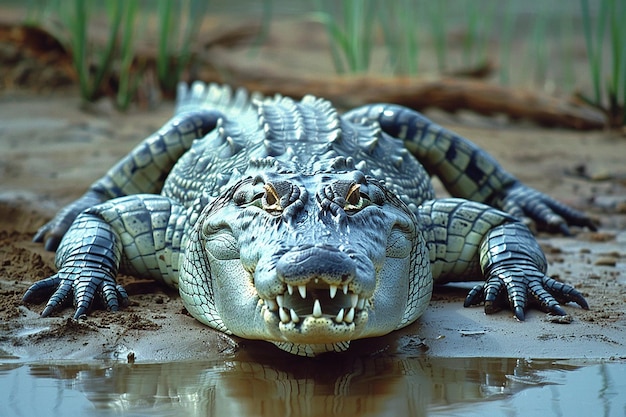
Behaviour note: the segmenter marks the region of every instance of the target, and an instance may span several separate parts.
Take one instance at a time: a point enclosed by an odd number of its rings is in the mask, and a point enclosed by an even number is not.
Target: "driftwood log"
[[[513,119],[528,119],[544,125],[578,129],[601,129],[608,125],[606,114],[579,101],[556,98],[542,93],[499,86],[482,80],[463,77],[451,77],[432,78],[367,76],[363,77],[342,77],[332,76],[295,78],[291,75],[273,74],[238,66],[223,65],[229,59],[215,59],[213,53],[218,45],[224,51],[251,38],[260,29],[247,27],[234,29],[205,38],[204,52],[211,48],[211,54],[201,53],[196,57],[194,76],[204,81],[226,82],[268,95],[278,93],[297,98],[307,94],[311,94],[329,99],[340,107],[351,107],[367,103],[386,102],[401,104],[417,110],[435,107],[451,112],[466,109],[485,115],[504,114]],[[77,79],[71,64],[71,52],[64,49],[60,42],[45,29],[5,23],[0,25],[0,70],[0,89],[9,87],[24,86],[37,89],[66,85]],[[156,52],[137,47],[135,62],[140,63],[143,71],[155,71],[156,61]],[[109,81],[104,83],[101,95],[114,95],[117,75],[111,73]],[[140,71],[137,65],[130,71]],[[159,89],[154,85],[148,89]]]
[[[513,119],[527,119],[542,125],[585,130],[601,129],[607,126],[606,116],[600,111],[574,99],[562,99],[536,92],[499,86],[482,80],[448,77],[427,79],[395,77],[366,77],[326,77],[322,79],[277,77],[236,77],[231,83],[268,95],[277,93],[297,98],[306,94],[310,94],[329,99],[339,106],[351,107],[367,103],[383,102],[396,103],[418,110],[429,108],[438,108],[451,112],[466,109],[485,115],[504,114]]]

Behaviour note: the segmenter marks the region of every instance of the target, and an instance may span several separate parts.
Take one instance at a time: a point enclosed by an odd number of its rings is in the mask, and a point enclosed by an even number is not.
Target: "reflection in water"
[[[378,357],[356,358],[349,355],[337,355],[329,358],[309,360],[282,356],[271,361],[239,357],[225,362],[179,362],[144,364],[124,364],[118,363],[82,365],[68,364],[45,365],[0,364],[0,415],[39,415],[40,409],[57,416],[77,415],[77,411],[90,411],[91,415],[103,415],[252,416],[364,416],[417,416],[444,413],[467,415],[468,409],[488,414],[498,408],[484,408],[480,406],[509,401],[525,389],[558,386],[565,383],[564,375],[576,374],[577,366],[547,360],[533,361],[493,358],[416,358]],[[595,415],[617,415],[624,412],[626,401],[615,394],[626,387],[624,363],[587,367],[602,374],[595,389],[597,405]],[[561,407],[559,396],[548,389],[548,411]],[[611,375],[611,366],[618,366],[618,373]],[[582,389],[589,390],[588,384],[583,383]],[[581,387],[571,386],[574,392]],[[514,412],[508,415],[523,415]]]

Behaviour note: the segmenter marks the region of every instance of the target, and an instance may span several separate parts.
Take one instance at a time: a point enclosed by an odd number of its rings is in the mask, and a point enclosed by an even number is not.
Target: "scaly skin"
[[[414,322],[429,304],[434,283],[484,278],[485,284],[471,290],[465,305],[484,303],[487,314],[498,310],[504,297],[520,321],[531,300],[544,311],[565,315],[559,303],[573,301],[587,309],[585,299],[573,288],[546,277],[546,259],[522,219],[527,216],[553,229],[568,232],[568,224],[594,228],[588,217],[521,183],[475,145],[431,122],[418,113],[396,105],[368,105],[340,116],[328,102],[307,96],[300,103],[284,97],[250,99],[242,90],[233,95],[228,88],[195,83],[190,89],[181,85],[176,117],[146,140],[39,231],[34,239],[57,251],[58,274],[33,284],[24,297],[25,302],[50,297],[42,315],[47,316],[73,301],[76,318],[87,314],[97,296],[109,310],[117,310],[127,302],[127,294],[115,281],[118,271],[160,280],[179,289],[186,308],[198,320],[218,330],[247,338],[266,340],[294,354],[309,356],[347,349],[351,340],[383,335]],[[435,200],[429,175],[438,175],[455,198]]]

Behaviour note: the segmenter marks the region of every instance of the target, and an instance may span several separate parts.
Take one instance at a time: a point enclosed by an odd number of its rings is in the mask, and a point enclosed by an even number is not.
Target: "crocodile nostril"
[[[346,284],[353,280],[356,274],[356,266],[354,261],[348,254],[344,253],[329,245],[304,245],[293,249],[283,255],[276,264],[276,269],[277,277],[282,281],[291,285],[302,285],[307,283],[313,279],[320,279],[328,285],[341,285]]]

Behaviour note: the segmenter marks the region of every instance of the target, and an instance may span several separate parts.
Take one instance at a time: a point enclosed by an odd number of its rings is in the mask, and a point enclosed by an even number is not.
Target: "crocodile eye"
[[[358,205],[361,199],[360,190],[360,184],[352,184],[347,193],[346,197],[346,201],[348,205],[352,205],[354,206]]]
[[[278,214],[282,212],[283,208],[280,203],[280,197],[277,192],[273,185],[266,183],[264,186],[264,193],[262,199],[262,208],[268,212],[272,214]]]
[[[345,199],[346,203],[344,210],[349,213],[358,211],[368,206],[370,202],[368,196],[360,191],[361,185],[356,183],[351,185],[348,191]]]

